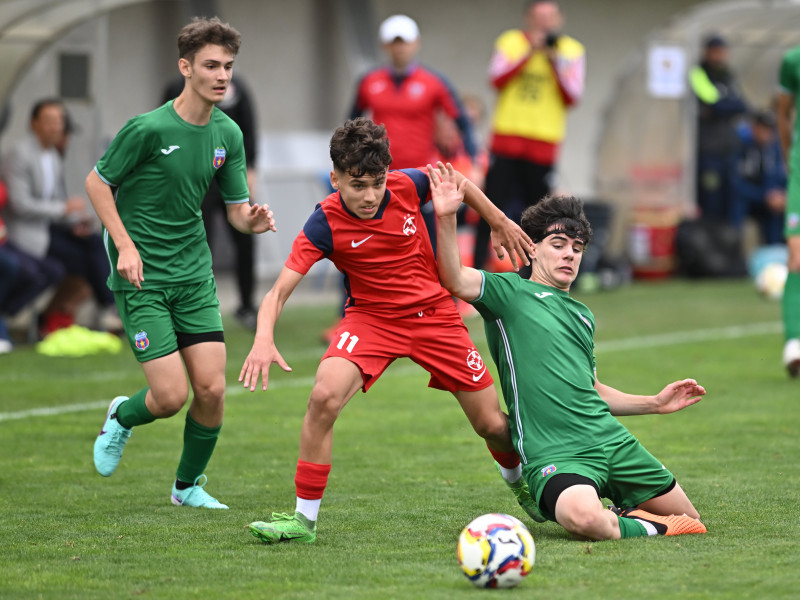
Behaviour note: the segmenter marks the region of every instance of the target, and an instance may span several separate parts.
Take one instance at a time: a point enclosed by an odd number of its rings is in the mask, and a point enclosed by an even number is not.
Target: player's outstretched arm
[[[440,278],[444,287],[452,294],[463,300],[473,300],[479,296],[483,277],[477,270],[462,265],[457,242],[457,226],[456,213],[463,200],[468,180],[462,177],[460,181],[452,165],[439,162],[436,168],[427,166],[431,187],[431,196],[437,219],[437,262]]]
[[[491,233],[492,245],[497,255],[501,260],[508,251],[515,272],[523,265],[529,265],[532,243],[528,235],[523,232],[520,226],[507,217],[501,210],[494,205],[481,189],[459,172],[455,171],[459,185],[466,179],[466,185],[464,189],[464,202],[476,211],[491,227]]]
[[[229,204],[226,206],[227,216],[229,223],[240,232],[248,234],[256,234],[271,231],[276,231],[274,216],[272,212],[267,204],[260,205],[256,204],[251,205],[247,202],[235,204]]]
[[[596,381],[594,386],[601,398],[609,404],[611,414],[618,416],[640,415],[647,414],[665,414],[675,412],[692,405],[700,401],[706,390],[693,379],[685,379],[668,384],[657,394],[653,396],[647,396],[628,394]]]
[[[238,379],[247,388],[254,392],[260,375],[262,382],[262,391],[268,388],[269,370],[272,364],[277,363],[284,371],[291,372],[291,368],[278,351],[274,341],[274,327],[285,303],[304,275],[284,267],[270,290],[263,299],[258,312],[257,327],[253,345],[245,360]]]
[[[85,187],[89,198],[98,217],[112,239],[119,254],[116,268],[120,275],[127,281],[139,289],[144,278],[142,260],[119,215],[110,186],[103,181],[93,169],[85,180]]]

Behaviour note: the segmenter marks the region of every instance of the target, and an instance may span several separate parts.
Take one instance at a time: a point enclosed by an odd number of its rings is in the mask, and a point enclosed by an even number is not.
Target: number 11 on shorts
[[[358,336],[353,335],[351,336],[350,332],[343,332],[340,337],[340,340],[337,345],[337,348],[342,350],[349,337],[350,341],[347,345],[346,352],[351,353],[359,340]]]

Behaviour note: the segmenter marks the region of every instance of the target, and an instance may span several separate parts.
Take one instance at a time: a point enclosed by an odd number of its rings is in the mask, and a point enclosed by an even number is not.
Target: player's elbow
[[[443,278],[442,281],[443,287],[452,295],[461,300],[468,301],[475,299],[477,296],[468,284],[463,278],[456,277],[454,278]]]

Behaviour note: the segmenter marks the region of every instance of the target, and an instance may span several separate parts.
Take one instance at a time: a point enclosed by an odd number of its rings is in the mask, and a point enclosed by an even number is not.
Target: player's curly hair
[[[522,214],[520,225],[524,232],[536,243],[540,242],[555,229],[565,233],[571,237],[582,240],[584,245],[588,245],[592,236],[592,229],[583,209],[583,203],[579,200],[572,196],[557,195],[557,196],[548,195],[535,205],[527,208]]]
[[[225,47],[232,55],[237,56],[241,43],[241,34],[229,24],[221,21],[218,17],[208,18],[194,17],[191,22],[183,27],[179,33],[177,41],[179,52],[179,57],[193,62],[195,56],[205,45],[215,45]]]
[[[335,170],[357,178],[366,175],[376,176],[384,173],[392,161],[392,157],[389,150],[389,140],[384,126],[376,124],[368,118],[361,117],[346,121],[343,125],[335,130],[330,141],[330,156]]]

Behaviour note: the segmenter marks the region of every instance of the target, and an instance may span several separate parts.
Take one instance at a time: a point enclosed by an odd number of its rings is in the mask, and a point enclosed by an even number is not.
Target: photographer
[[[525,28],[506,31],[496,40],[489,70],[490,81],[498,94],[491,126],[490,163],[486,181],[486,195],[516,223],[522,211],[550,193],[560,147],[565,135],[567,110],[578,103],[583,93],[585,74],[585,53],[582,44],[561,32],[564,19],[557,2],[550,0],[533,0],[527,4],[525,12]],[[481,220],[476,236],[475,268],[484,268],[489,244],[489,226]],[[531,274],[524,269],[519,273],[526,277]]]

